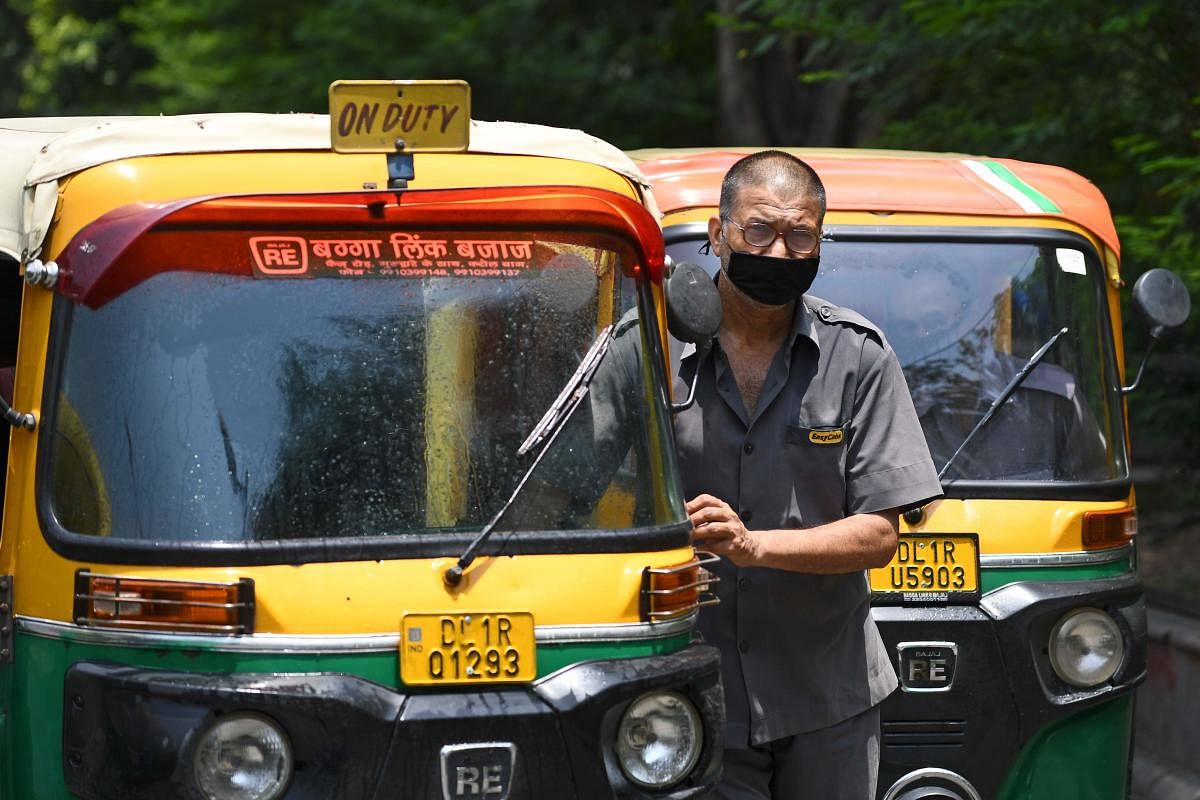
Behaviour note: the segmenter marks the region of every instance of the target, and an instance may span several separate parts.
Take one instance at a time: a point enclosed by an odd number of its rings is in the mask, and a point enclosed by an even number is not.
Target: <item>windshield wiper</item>
[[[1009,382],[1003,390],[991,404],[984,415],[969,433],[938,473],[937,478],[941,480],[955,460],[977,434],[990,420],[996,411],[1012,394],[1021,384],[1043,358],[1060,337],[1068,332],[1068,328],[1064,327],[1057,332],[1034,353],[1020,370]]]
[[[518,456],[523,456],[534,448],[540,446],[537,456],[522,475],[515,488],[493,518],[485,525],[456,562],[443,573],[443,580],[449,587],[457,586],[461,581],[466,568],[474,561],[480,547],[484,544],[520,493],[563,427],[587,394],[590,383],[600,362],[608,350],[611,343],[613,326],[610,324],[601,330],[576,369],[556,398],[516,452]]]

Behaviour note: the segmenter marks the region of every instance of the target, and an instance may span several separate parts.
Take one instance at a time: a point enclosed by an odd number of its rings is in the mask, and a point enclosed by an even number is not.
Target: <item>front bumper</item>
[[[405,694],[354,676],[342,674],[279,675],[270,673],[204,674],[160,671],[107,663],[79,662],[68,671],[65,684],[63,766],[68,789],[87,800],[197,798],[191,766],[196,735],[221,714],[247,710],[268,716],[284,727],[292,744],[296,771],[284,797],[290,800],[325,798],[426,798],[444,800],[441,752],[446,745],[510,742],[517,752],[508,798],[657,798],[683,800],[704,795],[719,777],[724,720],[717,651],[709,646],[695,645],[670,655],[584,662],[565,668],[528,686],[496,690]],[[696,767],[682,783],[658,793],[632,785],[618,767],[613,751],[619,717],[630,701],[654,689],[674,689],[688,696],[700,713],[706,738]]]
[[[903,645],[922,642],[956,646],[957,658],[952,681],[939,690],[930,690],[928,680],[915,692],[902,686],[881,707],[882,739],[879,785],[881,798],[905,777],[926,769],[945,770],[963,778],[982,798],[996,797],[1023,748],[1049,726],[1090,707],[1133,691],[1146,675],[1145,606],[1140,582],[1131,575],[1103,580],[1015,583],[987,594],[977,606],[904,607],[879,605],[872,612],[899,675],[903,670],[898,656]],[[1086,606],[1107,610],[1122,628],[1126,642],[1126,659],[1112,680],[1088,691],[1072,688],[1055,676],[1046,649],[1052,627],[1067,611]],[[932,796],[970,798],[969,791]],[[902,790],[890,796],[907,797]],[[1115,734],[1128,738],[1129,730]],[[942,786],[935,778],[929,785]]]

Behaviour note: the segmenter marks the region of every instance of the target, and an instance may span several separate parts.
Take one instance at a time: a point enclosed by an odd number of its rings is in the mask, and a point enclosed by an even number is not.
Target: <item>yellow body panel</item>
[[[978,533],[980,537],[980,552],[985,555],[1078,552],[1084,549],[1082,541],[1082,522],[1084,513],[1090,511],[1116,511],[1133,507],[1132,492],[1127,500],[1111,501],[1019,500],[1007,499],[940,499],[927,506],[924,520],[914,527],[901,520],[901,531],[926,532]]]
[[[323,634],[395,633],[404,612],[533,611],[538,625],[571,625],[638,622],[638,601],[643,569],[685,563],[693,558],[691,547],[652,553],[531,555],[508,557],[480,557],[464,575],[463,584],[453,591],[446,588],[441,577],[454,558],[320,563],[242,567],[191,568],[81,564],[54,555],[34,525],[23,530],[22,572],[37,579],[14,581],[14,608],[24,616],[70,621],[75,570],[86,567],[103,574],[210,581],[254,580],[256,597],[256,633]]]
[[[0,522],[0,574],[14,574],[18,550],[24,548],[21,532],[28,531],[36,542],[44,545],[37,519],[33,492],[36,463],[36,443],[39,429],[8,428],[10,432],[8,469],[3,507],[3,518]],[[48,335],[53,295],[51,291],[26,284],[23,288],[22,315],[20,322],[18,352],[15,376],[13,407],[31,413],[40,421],[43,380],[46,364]]]

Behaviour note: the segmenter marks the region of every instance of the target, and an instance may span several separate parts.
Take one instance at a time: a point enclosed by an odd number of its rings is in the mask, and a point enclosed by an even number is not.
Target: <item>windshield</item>
[[[631,258],[622,246],[540,233],[523,236],[522,260],[461,269],[347,270],[333,277],[297,277],[286,270],[259,270],[254,276],[178,270],[152,276],[95,310],[60,299],[59,355],[62,365],[52,423],[51,503],[57,522],[69,532],[141,541],[254,542],[319,537],[385,537],[478,529],[498,511],[538,453],[516,454],[602,329],[626,314],[625,336],[639,352],[652,352],[653,325],[637,324],[638,286],[626,271]],[[685,519],[669,443],[668,417],[661,380],[641,358],[622,378],[623,401],[588,409],[553,444],[499,530],[631,528],[677,523]]]
[[[1121,409],[1101,268],[1093,255],[1074,240],[1045,244],[1004,241],[905,241],[864,239],[860,241],[827,241],[822,244],[820,270],[810,294],[858,311],[881,328],[901,363],[937,469],[942,467],[1033,353],[1064,326],[1067,332],[955,460],[944,477],[945,481],[1102,482],[1127,477]],[[694,261],[714,273],[718,266],[716,256],[699,254],[700,237],[669,243],[668,252],[675,261]]]

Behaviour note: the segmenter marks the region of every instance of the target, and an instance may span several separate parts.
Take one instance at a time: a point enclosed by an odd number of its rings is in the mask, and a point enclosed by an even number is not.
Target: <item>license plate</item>
[[[455,152],[467,149],[469,142],[470,116],[470,87],[464,80],[421,81],[375,81],[335,81],[329,87],[329,104],[332,150],[344,153],[397,153],[397,140],[403,140],[405,153],[428,152]]]
[[[873,569],[869,571],[871,589],[877,599],[921,603],[970,602],[980,597],[979,570],[978,534],[940,534],[906,533],[901,534],[896,554],[886,567]]]
[[[401,622],[400,661],[401,680],[409,686],[430,685],[520,683],[530,682],[536,677],[534,617],[530,612],[506,612],[502,613],[485,613],[405,614]]]

